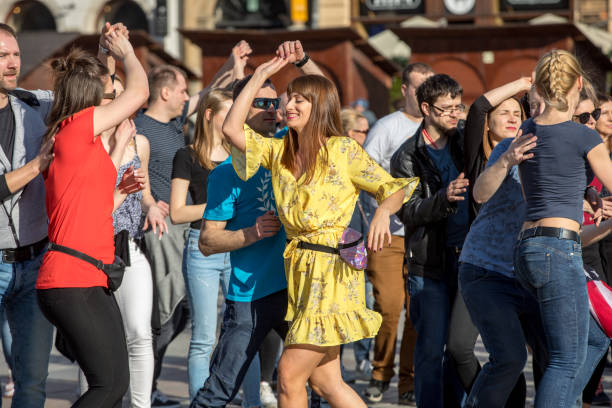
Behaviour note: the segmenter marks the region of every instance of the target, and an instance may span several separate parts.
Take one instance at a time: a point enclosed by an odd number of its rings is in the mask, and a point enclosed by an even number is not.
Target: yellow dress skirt
[[[364,190],[374,195],[379,203],[397,191],[403,188],[406,202],[419,182],[418,178],[397,179],[392,177],[373,160],[358,143],[347,137],[340,136],[328,138],[326,144],[318,154],[314,177],[306,184],[305,175],[296,180],[293,175],[281,162],[284,143],[282,139],[264,138],[245,125],[246,153],[233,149],[233,165],[238,175],[245,181],[256,173],[260,165],[271,171],[274,194],[279,217],[285,228],[289,242],[284,252],[289,301],[286,320],[292,322],[284,345],[307,344],[322,346],[333,346],[373,337],[377,334],[382,320],[381,315],[365,307],[365,283],[363,270],[354,270],[337,255],[296,247],[299,241],[336,247],[344,230],[349,225],[360,190]]]

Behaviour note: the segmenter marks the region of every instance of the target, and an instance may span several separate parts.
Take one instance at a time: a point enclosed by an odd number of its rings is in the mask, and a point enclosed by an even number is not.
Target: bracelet
[[[294,64],[297,68],[301,68],[303,66],[308,62],[310,58],[309,55],[305,53],[303,58],[299,61],[295,62]]]

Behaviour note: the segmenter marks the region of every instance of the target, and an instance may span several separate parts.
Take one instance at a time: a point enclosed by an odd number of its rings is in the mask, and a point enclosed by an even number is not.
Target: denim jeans
[[[284,320],[287,309],[288,300],[286,289],[250,302],[238,302],[226,300],[226,308],[224,314],[222,330],[216,347],[213,353],[209,376],[203,387],[199,389],[191,404],[191,408],[210,407],[225,407],[235,396],[248,368],[268,333],[274,329],[284,340],[288,330],[288,323]]]
[[[445,282],[419,276],[409,275],[407,283],[410,296],[410,318],[415,329],[418,334],[414,354],[415,373],[414,386],[416,402],[418,407],[437,408],[452,406],[452,401],[445,401],[445,381],[446,370],[445,363],[445,346],[447,341],[451,310],[451,306],[457,289]]]
[[[198,390],[204,383],[209,376],[210,356],[216,340],[217,320],[217,304],[220,282],[223,295],[226,295],[231,272],[230,253],[221,253],[205,256],[200,252],[198,246],[199,230],[190,229],[183,256],[183,271],[187,293],[190,305],[192,324],[192,336],[190,341],[188,358],[189,395],[192,400]]]
[[[589,328],[589,313],[588,298],[582,261],[581,244],[572,240],[541,236],[536,236],[517,241],[514,252],[515,272],[519,280],[528,290],[534,294],[538,302],[550,358],[536,394],[535,408],[547,407],[556,408],[571,407],[578,398],[581,391],[576,390],[576,384],[581,383],[583,387],[589,378],[580,378],[581,368],[587,357],[587,335]]]
[[[372,338],[364,338],[364,339],[357,341],[353,343],[353,347],[354,355],[357,367],[365,360],[369,360],[369,355],[372,342]],[[369,309],[373,309],[374,302],[373,289],[372,283],[368,280],[367,274],[364,274],[365,276],[366,307]]]
[[[523,370],[527,360],[526,343],[530,344],[535,356],[543,367],[547,361],[546,345],[537,301],[517,280],[469,263],[461,263],[459,270],[459,281],[462,295],[471,317],[479,331],[484,344],[489,354],[489,359],[477,376],[466,402],[466,407],[504,407]]]
[[[0,313],[6,312],[13,339],[12,347],[13,373],[15,384],[15,394],[12,401],[12,407],[21,408],[43,408],[46,396],[45,387],[48,371],[49,357],[53,339],[53,327],[43,315],[38,306],[35,285],[39,269],[43,260],[44,251],[33,260],[16,263],[3,263],[0,250]]]

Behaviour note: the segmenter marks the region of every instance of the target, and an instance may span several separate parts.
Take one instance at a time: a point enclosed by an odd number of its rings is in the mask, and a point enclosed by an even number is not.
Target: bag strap
[[[84,253],[64,246],[49,242],[48,245],[48,250],[53,251],[61,252],[72,256],[80,259],[93,265],[100,270],[104,271],[104,263],[100,260],[94,258]]]
[[[350,243],[339,243],[337,248],[319,244],[315,244],[303,241],[298,241],[297,248],[310,250],[334,254],[339,254],[341,249],[353,247],[358,245],[361,241],[361,239]],[[288,239],[287,242],[291,242]]]

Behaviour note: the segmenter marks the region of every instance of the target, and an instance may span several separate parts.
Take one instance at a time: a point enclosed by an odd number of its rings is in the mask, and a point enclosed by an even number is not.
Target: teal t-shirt
[[[210,173],[208,178],[207,203],[203,218],[212,221],[227,221],[226,229],[235,231],[255,224],[257,218],[269,210],[276,211],[272,187],[271,172],[261,167],[255,175],[245,182],[238,177],[232,165],[232,157],[230,156]],[[251,245],[230,253],[232,271],[226,299],[239,302],[250,302],[287,288],[287,284],[284,269],[283,251],[285,247],[286,236],[283,227],[275,236],[260,240]]]
[[[468,231],[469,225],[468,204],[467,193],[462,194],[466,198],[462,201],[457,201],[457,212],[451,215],[447,219],[447,238],[446,245],[451,246],[462,247],[463,243]],[[459,171],[456,167],[450,154],[449,143],[447,143],[444,148],[438,150],[427,146],[428,153],[441,176],[443,184],[445,188],[454,180],[458,177]]]

